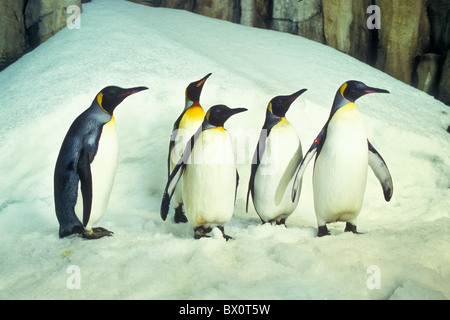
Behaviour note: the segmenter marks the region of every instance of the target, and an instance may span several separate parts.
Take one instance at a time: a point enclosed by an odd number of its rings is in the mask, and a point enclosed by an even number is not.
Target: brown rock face
[[[376,67],[381,70],[406,83],[411,84],[416,58],[424,53],[430,40],[430,27],[425,2],[418,0],[377,0],[376,3],[380,8],[382,13],[381,20],[381,28],[379,31],[379,48],[377,56]]]
[[[81,8],[81,0],[36,0],[27,2],[24,15],[25,21],[25,25],[28,35],[28,42],[30,47],[33,48],[45,41],[57,32],[66,26],[68,16],[67,11],[67,7],[71,5],[76,5]]]
[[[193,12],[214,18],[235,22],[240,22],[240,1],[236,0],[196,0]]]
[[[0,71],[16,60],[25,53],[26,49],[25,36],[25,26],[22,12],[25,4],[25,0],[16,1],[0,0],[0,8],[1,12],[0,17]]]
[[[428,93],[432,95],[436,95],[437,81],[438,81],[439,69],[440,60],[441,56],[437,54],[433,54],[429,53],[431,54],[426,54],[420,57],[420,60],[416,70],[417,78],[412,81],[417,82],[416,86],[418,89]]]
[[[272,10],[272,20],[270,26],[272,29],[299,35],[312,40],[320,42],[324,42],[323,29],[323,23],[322,0],[311,0],[298,2],[298,0],[286,0],[284,1],[276,0],[272,3],[273,8],[268,7],[268,11]]]
[[[367,27],[367,20],[369,16],[366,12],[368,7],[371,5],[371,0],[365,0],[356,1],[348,0],[323,0],[324,30],[326,44],[352,56],[362,61],[367,61],[369,56],[370,46],[370,35],[371,31]]]
[[[413,85],[450,105],[448,97],[449,85],[448,75],[449,61],[447,53],[450,47],[450,0],[270,0],[128,0],[149,5],[183,9],[197,13],[255,27],[264,28],[295,34],[325,44],[350,55],[379,69],[408,84]],[[373,5],[379,8],[381,23],[380,28],[368,28],[368,20],[374,14],[367,9]]]
[[[71,15],[67,13],[67,6],[76,5],[81,9],[81,0],[5,0],[0,0],[0,71],[12,63],[29,50],[31,50],[46,40],[67,25],[67,18]]]
[[[151,6],[182,9],[207,16],[255,27],[271,29],[294,34],[325,44],[350,55],[379,69],[402,81],[428,93],[450,105],[449,57],[448,52],[450,48],[450,0],[247,0],[128,0]],[[66,26],[68,16],[67,7],[71,5],[78,5],[81,9],[81,4],[90,0],[0,0],[0,71],[4,68]],[[367,10],[373,4],[380,9],[381,29],[370,29],[367,25],[368,18],[372,15]]]
[[[446,56],[445,62],[443,66],[442,71],[439,89],[439,99],[445,103],[450,106],[450,50],[448,50]]]

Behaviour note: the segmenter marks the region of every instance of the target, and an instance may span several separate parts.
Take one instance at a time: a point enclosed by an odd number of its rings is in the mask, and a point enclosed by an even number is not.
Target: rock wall
[[[28,45],[33,48],[44,42],[60,30],[66,26],[67,19],[70,14],[67,14],[67,7],[74,5],[81,7],[81,0],[42,0],[36,1],[36,0],[27,1],[27,4],[24,11],[25,26],[27,31],[28,41]]]
[[[415,60],[420,59],[425,52],[430,42],[430,25],[425,2],[416,0],[376,0],[383,13],[382,18],[382,27],[379,32],[379,41],[380,45],[375,66],[398,79],[406,83],[412,83],[413,72],[415,67]]]
[[[295,34],[328,45],[375,67],[402,81],[430,94],[450,105],[450,53],[450,1],[446,0],[244,0],[128,0],[148,5],[184,9],[204,15],[250,26],[275,30]],[[381,15],[381,29],[368,29],[367,21],[373,12],[366,12],[370,5],[379,6]]]
[[[26,43],[25,39],[26,35],[23,12],[24,8],[25,0],[12,1],[4,0],[0,0],[0,55],[0,70],[4,69],[8,65],[18,59],[26,50]]]
[[[450,0],[444,0],[128,0],[141,4],[188,10],[202,15],[260,28],[265,28],[295,34],[328,45],[375,67],[402,81],[430,94],[450,105]],[[4,68],[66,26],[68,5],[78,5],[81,9],[81,4],[91,0],[0,0],[0,71]],[[369,29],[366,22],[371,15],[366,9],[371,5],[379,6],[381,14],[381,29]]]
[[[71,5],[76,5],[81,8],[82,0],[0,0],[0,70],[2,70],[26,53],[45,41],[57,32],[66,26],[66,22],[69,15],[66,8]]]

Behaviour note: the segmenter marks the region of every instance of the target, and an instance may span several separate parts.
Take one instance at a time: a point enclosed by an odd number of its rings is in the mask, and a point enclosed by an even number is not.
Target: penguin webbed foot
[[[347,232],[351,232],[355,234],[364,234],[362,233],[357,231],[357,226],[352,224],[353,223],[347,222],[346,221],[346,226],[344,231]]]
[[[357,231],[357,227],[351,223],[350,222],[346,222],[346,226],[344,232],[351,232],[355,234],[364,234],[362,233]],[[317,236],[320,237],[326,236],[331,234],[328,229],[326,225],[322,226],[319,226]]]
[[[194,239],[209,238],[211,238],[211,236],[207,234],[210,233],[212,230],[212,228],[200,226],[194,229]],[[223,238],[227,241],[234,238],[232,238],[232,237],[226,234],[225,234],[223,225],[218,227],[218,228],[222,233]]]
[[[92,228],[92,230],[87,231],[86,229],[82,234],[83,238],[91,240],[95,239],[99,239],[105,236],[112,236],[113,232],[101,227],[96,227],[98,228]]]
[[[181,206],[179,206],[179,207],[175,209],[174,220],[175,223],[187,223],[188,221],[186,216]]]
[[[268,223],[272,225],[274,225],[272,224],[279,225],[285,225],[283,226],[287,227],[286,224],[286,218],[278,219],[277,218],[267,221],[265,221],[261,219],[263,225],[264,224]]]
[[[211,237],[207,234],[212,231],[212,228],[208,228],[201,226],[200,226],[194,229],[194,239],[200,239],[205,237],[209,238]]]
[[[320,226],[318,227],[318,231],[317,236],[319,237],[328,236],[326,235],[331,235],[331,234],[328,229],[326,225],[322,226]]]
[[[225,235],[224,228],[223,226],[219,226],[218,228],[222,233],[223,236],[226,241],[234,239],[232,237],[226,234]]]
[[[276,225],[285,225],[283,226],[287,227],[286,224],[286,218],[283,218],[275,221]]]

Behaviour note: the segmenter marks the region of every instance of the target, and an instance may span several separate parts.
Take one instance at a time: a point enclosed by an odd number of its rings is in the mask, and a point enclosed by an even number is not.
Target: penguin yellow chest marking
[[[181,129],[191,130],[194,129],[199,126],[203,120],[203,119],[205,115],[204,109],[200,106],[198,105],[194,105],[187,109],[185,113],[180,122],[179,127]]]
[[[198,105],[195,105],[187,109],[180,122],[178,129],[174,134],[172,138],[175,142],[174,148],[170,152],[170,160],[171,171],[173,169],[183,153],[186,145],[190,139],[195,133],[202,123],[205,113],[202,107]]]
[[[336,111],[328,126],[326,141],[325,142],[329,148],[333,148],[340,151],[340,153],[345,152],[341,149],[347,149],[351,153],[359,153],[363,150],[367,150],[367,139],[360,114],[356,108],[354,103],[349,103]],[[350,150],[356,150],[353,152]]]
[[[334,115],[332,121],[361,121],[361,118],[359,113],[354,103],[352,102],[351,102],[346,105],[338,109]]]

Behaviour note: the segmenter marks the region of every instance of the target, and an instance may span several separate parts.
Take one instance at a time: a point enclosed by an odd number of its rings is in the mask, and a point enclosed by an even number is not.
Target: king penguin
[[[303,156],[301,143],[296,130],[290,123],[285,116],[291,105],[307,89],[303,89],[288,96],[278,96],[272,99],[269,103],[266,112],[266,117],[252,161],[251,170],[247,195],[246,211],[248,212],[249,196],[251,194],[256,211],[263,223],[269,222],[279,224],[284,224],[289,215],[294,211],[297,206],[300,192],[301,184],[298,185],[295,201],[291,201],[291,191],[293,184],[295,172]]]
[[[303,159],[298,169],[292,191],[293,200],[296,193],[296,187],[312,157],[317,153],[313,171],[313,185],[314,205],[318,228],[318,236],[330,235],[326,225],[331,222],[342,221],[346,222],[345,232],[357,233],[357,218],[362,206],[366,185],[368,167],[369,165],[381,184],[386,202],[391,200],[393,192],[393,184],[391,176],[386,164],[382,157],[367,139],[361,117],[355,105],[355,101],[366,94],[375,93],[389,93],[389,91],[370,87],[359,81],[347,81],[337,90],[329,118]]]
[[[161,207],[161,217],[165,221],[169,208],[170,201],[179,180],[182,179],[182,194],[187,218],[194,231],[194,237],[198,239],[206,236],[214,227],[218,227],[226,240],[232,238],[224,233],[224,226],[231,218],[233,214],[239,177],[236,168],[232,141],[229,133],[224,128],[224,124],[231,116],[248,110],[244,108],[237,108],[231,109],[224,105],[215,105],[209,109],[201,126],[186,145],[183,155],[172,172],[166,186]]]
[[[96,95],[90,107],[75,119],[68,131],[62,144],[57,160],[54,173],[54,197],[56,214],[60,225],[59,234],[61,238],[74,234],[82,233],[84,238],[91,239],[96,239],[113,234],[112,232],[101,227],[97,228],[91,228],[103,215],[108,203],[116,171],[118,156],[118,141],[115,120],[113,114],[115,108],[128,96],[149,88],[139,87],[125,89],[114,86],[107,86]]]
[[[174,123],[169,146],[168,161],[168,178],[184,151],[186,144],[202,123],[205,115],[205,111],[200,104],[200,97],[204,84],[211,74],[210,72],[203,78],[188,85],[185,91],[185,106],[183,111]],[[176,223],[187,222],[187,220],[183,210],[182,189],[182,184],[181,182],[175,191],[173,198],[173,202],[175,210],[174,219]]]

